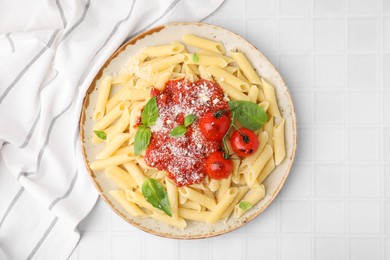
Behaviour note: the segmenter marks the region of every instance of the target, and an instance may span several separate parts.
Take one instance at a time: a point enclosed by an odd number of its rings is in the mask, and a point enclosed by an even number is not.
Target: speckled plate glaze
[[[195,239],[216,236],[235,230],[262,213],[274,199],[282,187],[291,169],[295,155],[297,139],[296,118],[292,101],[287,87],[279,73],[260,51],[241,37],[225,29],[211,25],[200,23],[172,23],[167,25],[156,27],[145,32],[128,41],[111,56],[100,70],[91,85],[86,95],[80,120],[80,130],[84,160],[92,180],[104,201],[120,216],[129,223],[147,232],[164,237],[182,239]],[[182,41],[181,36],[188,33],[222,42],[225,46],[227,51],[237,49],[243,51],[259,74],[274,85],[281,112],[286,120],[285,134],[286,152],[286,159],[279,165],[275,169],[265,181],[266,195],[262,200],[239,219],[230,218],[226,223],[209,224],[189,221],[186,229],[182,230],[152,219],[143,219],[135,218],[129,214],[115,201],[109,196],[108,191],[117,187],[107,178],[103,172],[91,170],[88,166],[102,146],[92,144],[93,127],[92,116],[97,97],[98,88],[100,81],[105,75],[118,72],[127,59],[138,52],[146,46],[168,44],[173,41]],[[194,51],[190,47],[188,51]]]

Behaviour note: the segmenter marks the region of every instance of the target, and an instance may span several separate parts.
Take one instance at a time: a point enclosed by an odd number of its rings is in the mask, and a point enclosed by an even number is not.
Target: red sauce
[[[206,175],[205,168],[206,159],[209,154],[222,148],[220,141],[210,141],[206,140],[200,131],[198,124],[199,120],[204,114],[224,109],[228,109],[228,104],[224,99],[224,93],[219,85],[210,81],[204,80],[200,80],[196,82],[189,82],[185,80],[172,80],[167,83],[165,90],[161,92],[153,90],[151,95],[156,96],[159,114],[159,117],[155,125],[151,127],[152,133],[152,137],[146,153],[145,160],[148,165],[168,172],[168,176],[175,182],[177,186],[189,185],[195,183],[200,183]],[[170,137],[170,131],[178,125],[184,125],[184,117],[191,114],[196,115],[197,119],[192,125],[187,128],[187,133],[182,137]]]

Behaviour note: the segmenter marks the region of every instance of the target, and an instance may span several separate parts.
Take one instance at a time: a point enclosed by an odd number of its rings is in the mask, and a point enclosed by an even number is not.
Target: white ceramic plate
[[[241,37],[225,29],[211,25],[199,23],[174,23],[154,28],[137,36],[126,43],[112,55],[99,72],[92,83],[86,96],[80,121],[81,135],[84,158],[93,182],[104,200],[118,215],[131,224],[145,231],[156,235],[173,238],[188,239],[204,238],[223,234],[240,227],[260,214],[273,200],[283,185],[290,171],[295,155],[297,134],[296,129],[296,119],[293,104],[287,88],[282,78],[276,69],[264,56],[260,51]],[[226,224],[222,223],[210,224],[189,221],[186,229],[182,230],[152,219],[141,219],[135,218],[126,212],[107,192],[112,189],[116,189],[115,185],[101,172],[91,170],[88,166],[102,146],[92,144],[93,127],[92,116],[97,97],[97,92],[100,81],[104,76],[120,71],[122,66],[129,57],[137,53],[146,46],[169,44],[173,41],[182,41],[181,36],[188,33],[211,39],[215,39],[225,45],[227,51],[237,49],[244,52],[259,74],[274,85],[281,113],[286,120],[285,132],[286,154],[285,160],[279,165],[275,169],[265,181],[266,195],[262,200],[239,219],[230,218]],[[190,52],[194,51],[189,47]]]

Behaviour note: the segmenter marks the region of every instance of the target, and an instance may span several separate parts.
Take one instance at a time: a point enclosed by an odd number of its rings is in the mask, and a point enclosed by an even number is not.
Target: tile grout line
[[[311,100],[311,118],[310,122],[311,126],[311,155],[310,172],[312,173],[310,177],[311,186],[310,193],[310,216],[309,220],[310,226],[310,237],[311,235],[310,244],[310,249],[311,247],[310,253],[311,259],[315,259],[316,252],[315,245],[316,240],[315,233],[316,220],[315,209],[315,163],[315,158],[313,158],[315,140],[314,130],[313,126],[315,121],[314,122],[315,95],[315,91],[313,90],[314,82],[314,70],[315,72],[314,65],[315,35],[315,19],[313,18],[314,14],[314,1],[310,1],[310,10],[309,14],[310,26],[310,33],[309,37],[311,37],[310,48],[310,63],[312,70],[310,74],[310,84],[311,92],[310,90]]]
[[[384,144],[383,146],[384,140],[384,129],[383,125],[384,119],[384,108],[385,110],[384,101],[384,77],[383,60],[384,62],[383,56],[383,52],[384,46],[383,48],[384,28],[384,21],[383,8],[381,8],[382,12],[380,13],[379,36],[379,49],[381,53],[379,56],[379,62],[380,64],[379,69],[381,88],[380,92],[381,94],[380,104],[380,108],[379,132],[379,136],[378,140],[379,144],[378,149],[379,147],[380,171],[380,183],[382,184],[380,187],[380,228],[381,232],[380,237],[380,259],[384,259],[385,255],[385,240],[384,235],[385,235],[384,231],[385,227],[384,212],[385,203],[384,202]],[[384,1],[382,0],[380,2],[380,6],[384,7]]]
[[[344,120],[345,128],[344,133],[345,131],[345,152],[346,158],[344,159],[345,171],[346,178],[345,179],[345,213],[344,217],[345,225],[345,236],[344,240],[345,246],[345,252],[346,259],[350,259],[349,246],[349,231],[350,233],[349,226],[350,205],[349,200],[349,184],[350,180],[349,163],[349,102],[349,96],[350,90],[349,81],[350,83],[349,74],[349,14],[349,1],[347,0],[344,12],[344,19],[345,23],[344,27],[345,31],[344,46],[345,50],[344,51],[344,63],[345,61],[344,67],[345,71],[344,72],[346,76],[346,81],[344,82],[346,91],[345,100],[345,116]]]

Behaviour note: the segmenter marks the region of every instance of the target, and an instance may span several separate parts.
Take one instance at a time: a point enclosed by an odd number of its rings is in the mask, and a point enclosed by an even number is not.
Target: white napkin
[[[80,149],[78,124],[83,97],[92,80],[105,61],[128,37],[148,28],[156,25],[174,21],[200,21],[216,9],[224,0],[153,0],[145,1],[137,0],[93,1],[89,0],[57,1],[36,0],[32,1],[15,0],[1,2],[0,7],[0,203],[0,236],[1,258],[6,256],[11,259],[66,259],[75,247],[80,237],[76,226],[91,210],[97,198],[97,193],[91,183],[82,160]]]

